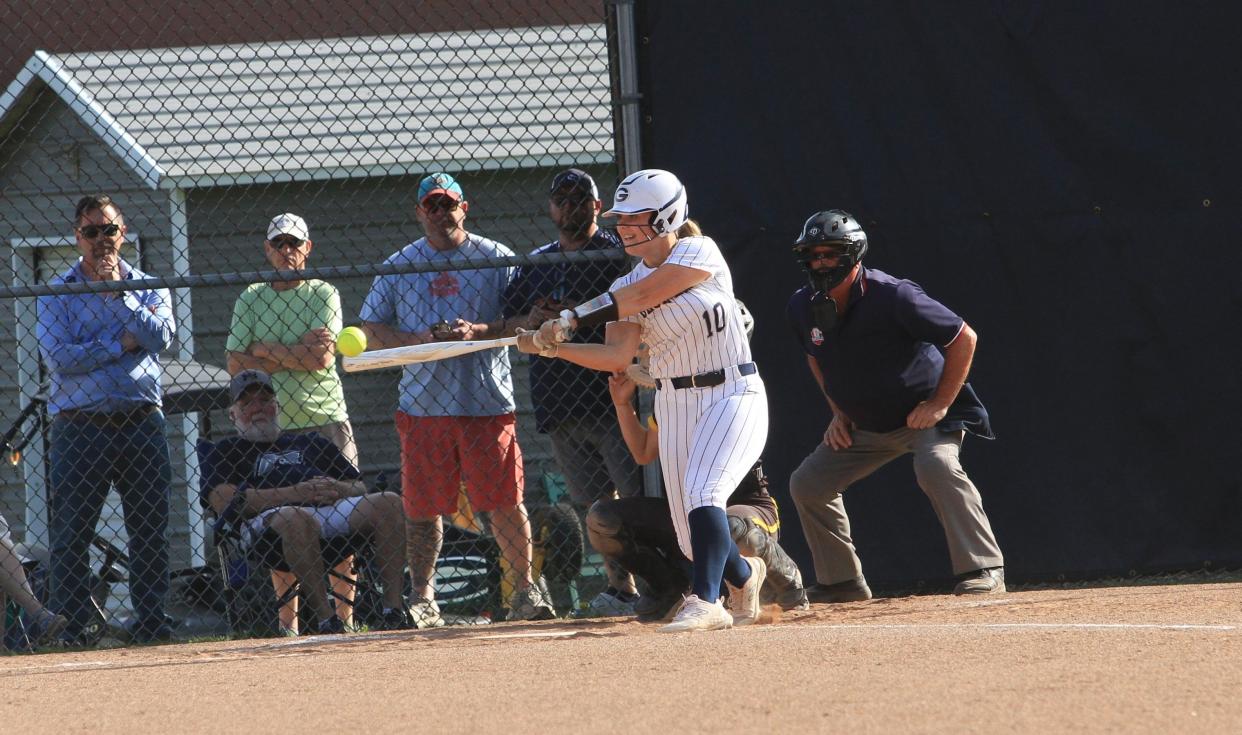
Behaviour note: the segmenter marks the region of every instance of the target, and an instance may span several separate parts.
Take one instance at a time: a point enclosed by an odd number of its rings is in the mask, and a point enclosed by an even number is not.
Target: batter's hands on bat
[[[572,335],[572,321],[567,328],[567,321],[562,312],[562,316],[545,321],[539,328],[540,340],[546,344],[557,344],[565,341]]]
[[[613,372],[608,379],[608,387],[614,405],[631,406],[637,387],[634,381],[624,372]]]
[[[835,450],[843,450],[852,446],[852,431],[853,425],[851,420],[843,414],[836,413],[824,434],[823,443]]]
[[[947,413],[948,406],[943,406],[927,401],[922,401],[911,411],[907,418],[907,427],[913,429],[924,429],[933,427],[941,421]]]
[[[526,354],[537,355],[542,351],[540,345],[536,344],[536,339],[538,332],[520,328],[516,330],[517,342],[516,346],[520,352]]]
[[[553,358],[557,356],[558,348],[558,343],[549,343],[544,340],[539,331],[532,331],[519,328],[515,333],[518,339],[517,346],[520,352],[536,355],[548,358]]]

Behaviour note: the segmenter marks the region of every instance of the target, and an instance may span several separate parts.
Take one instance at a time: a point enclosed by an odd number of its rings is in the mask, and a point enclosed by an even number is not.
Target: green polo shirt
[[[240,296],[235,305],[226,349],[231,352],[243,352],[255,341],[295,345],[312,328],[326,327],[335,335],[343,328],[339,292],[331,284],[317,280],[309,280],[292,289],[279,292],[266,283],[250,285]],[[348,416],[340,378],[334,364],[327,368],[311,371],[281,370],[272,376],[280,407],[280,427],[287,430],[321,426],[345,420]]]

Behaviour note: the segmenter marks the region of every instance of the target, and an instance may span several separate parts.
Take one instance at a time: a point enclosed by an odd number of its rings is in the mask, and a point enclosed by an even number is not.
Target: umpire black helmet
[[[867,235],[854,216],[840,209],[831,209],[816,213],[807,219],[798,238],[793,246],[794,255],[810,276],[812,285],[820,291],[826,291],[839,284],[864,257],[868,247]],[[816,269],[812,268],[811,251],[818,246],[827,246],[837,248],[839,256],[836,266]]]

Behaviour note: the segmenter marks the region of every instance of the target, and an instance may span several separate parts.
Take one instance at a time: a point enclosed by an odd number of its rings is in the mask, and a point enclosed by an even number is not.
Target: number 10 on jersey
[[[723,331],[727,325],[725,309],[722,303],[717,303],[709,310],[704,310],[701,316],[706,325],[707,337],[710,338]]]

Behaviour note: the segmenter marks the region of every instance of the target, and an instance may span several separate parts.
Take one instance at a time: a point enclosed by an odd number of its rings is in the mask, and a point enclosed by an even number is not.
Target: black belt
[[[675,389],[712,387],[725,383],[728,368],[690,376],[686,376],[669,379],[656,379],[657,389],[663,388],[669,385]],[[742,376],[751,375],[757,373],[757,367],[754,361],[736,366],[738,374]]]
[[[87,424],[99,427],[117,429],[135,425],[159,410],[154,404],[145,404],[137,408],[126,411],[110,412],[90,412],[73,409],[63,410],[58,413],[56,417],[72,423]]]

